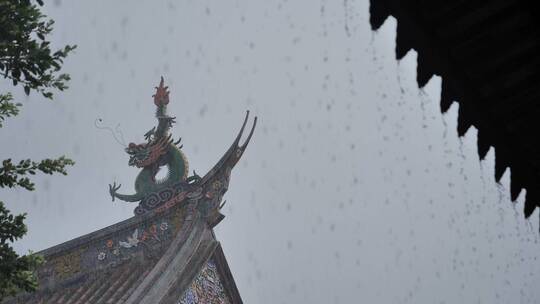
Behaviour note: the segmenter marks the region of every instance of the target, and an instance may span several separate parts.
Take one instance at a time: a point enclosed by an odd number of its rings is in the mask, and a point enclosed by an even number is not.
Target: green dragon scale
[[[247,114],[239,134],[231,147],[214,168],[202,178],[195,173],[188,178],[188,162],[179,145],[181,139],[175,142],[169,132],[176,118],[167,115],[166,108],[169,102],[169,92],[162,77],[153,99],[157,108],[156,115],[159,124],[145,134],[146,143],[140,144],[130,143],[125,150],[129,156],[129,165],[142,168],[135,181],[135,194],[129,195],[116,193],[121,186],[114,183],[109,185],[109,192],[113,201],[117,198],[127,202],[140,202],[133,212],[138,216],[151,210],[167,208],[186,199],[198,199],[204,196],[208,199],[218,198],[212,205],[218,204],[227,188],[230,172],[243,153],[253,133],[256,123],[256,117],[252,128],[248,137],[242,146],[237,145],[242,134],[248,118],[249,112]],[[157,172],[164,169],[168,170],[165,178],[156,179]]]

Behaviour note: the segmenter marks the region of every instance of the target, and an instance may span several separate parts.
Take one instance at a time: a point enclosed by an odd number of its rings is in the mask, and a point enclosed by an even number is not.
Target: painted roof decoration
[[[459,103],[457,133],[462,137],[472,125],[478,129],[478,152],[481,159],[485,157],[491,146],[495,149],[495,180],[500,181],[506,169],[510,168],[510,191],[512,202],[517,199],[522,189],[526,189],[524,208],[524,217],[529,217],[540,203],[540,145],[537,145],[540,90],[540,25],[540,11],[534,1],[500,0],[470,1],[422,0],[370,0],[370,22],[373,29],[378,29],[391,14],[397,19],[396,48],[396,59],[402,59],[412,48],[418,52],[417,79],[419,87],[425,86],[434,74],[442,77],[441,99],[440,103],[442,112],[446,112],[455,100]]]
[[[83,304],[108,303],[149,304],[210,303],[236,304],[242,302],[219,243],[212,230],[224,217],[219,211],[223,205],[221,201],[228,188],[232,169],[244,153],[256,126],[257,117],[243,145],[239,143],[249,117],[248,111],[240,131],[230,147],[212,169],[202,177],[195,174],[188,177],[188,165],[178,141],[174,142],[168,132],[175,120],[166,114],[166,106],[169,102],[169,93],[162,78],[154,96],[158,126],[145,134],[146,142],[142,144],[130,143],[126,150],[130,157],[128,164],[142,169],[135,181],[136,193],[131,195],[117,194],[120,185],[113,184],[109,186],[111,197],[130,202],[139,202],[134,217],[40,252],[47,261],[38,269],[39,291],[29,294],[21,294],[14,298],[4,300],[4,304],[27,303]],[[169,174],[162,180],[156,180],[157,171],[166,167]]]

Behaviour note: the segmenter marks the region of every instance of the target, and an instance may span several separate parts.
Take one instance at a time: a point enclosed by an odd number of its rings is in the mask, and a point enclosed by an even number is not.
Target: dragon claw
[[[113,201],[115,200],[116,192],[121,186],[121,184],[116,185],[116,182],[112,183],[114,184],[109,184],[109,192],[112,198],[112,202]]]

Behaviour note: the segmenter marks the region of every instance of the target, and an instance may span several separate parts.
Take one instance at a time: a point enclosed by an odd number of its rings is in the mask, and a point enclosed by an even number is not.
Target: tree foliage
[[[64,91],[67,87],[67,83],[70,79],[68,74],[60,73],[65,58],[74,50],[75,46],[67,45],[57,50],[52,50],[48,38],[53,29],[54,21],[41,14],[40,7],[44,3],[40,0],[35,2],[27,0],[0,0],[0,75],[14,86],[21,86],[27,96],[34,91],[49,99],[53,99],[53,90]],[[19,256],[12,247],[12,243],[25,235],[27,231],[25,223],[26,214],[14,215],[6,208],[4,202],[0,201],[0,301],[7,296],[13,295],[21,291],[34,291],[37,287],[36,268],[42,261],[41,257],[31,253],[27,255]],[[39,161],[27,159],[14,162],[10,159],[3,160],[0,167],[0,188],[14,188],[19,187],[33,192],[35,186],[30,177],[38,172],[49,174],[59,173],[65,175],[67,166],[73,165],[74,161],[62,156],[56,159],[46,159]],[[0,128],[8,118],[16,116],[20,111],[22,103],[13,101],[13,96],[10,92],[0,93]]]
[[[0,200],[0,300],[8,296],[13,295],[20,291],[31,291],[37,289],[37,281],[33,270],[44,261],[42,257],[31,253],[27,255],[19,256],[9,244],[21,238],[27,231],[24,221],[26,214],[14,215],[10,213]]]
[[[37,91],[47,98],[52,98],[53,94],[50,89],[58,89],[62,91],[67,88],[66,83],[69,79],[69,74],[58,73],[65,57],[76,47],[67,45],[63,48],[53,52],[50,48],[50,42],[45,38],[52,32],[54,22],[41,13],[39,7],[29,1],[19,0],[0,0],[0,70],[5,78],[9,78],[14,85],[22,84],[26,94],[30,94],[31,89]]]

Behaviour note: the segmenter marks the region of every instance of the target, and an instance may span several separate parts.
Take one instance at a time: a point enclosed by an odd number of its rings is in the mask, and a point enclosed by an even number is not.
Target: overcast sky
[[[0,129],[0,158],[40,158],[67,155],[77,161],[67,176],[37,178],[36,192],[1,190],[1,197],[14,212],[28,212],[29,234],[15,246],[21,252],[40,250],[131,217],[135,205],[109,199],[108,184],[114,181],[122,183],[121,193],[131,193],[137,170],[127,166],[128,157],[109,132],[95,128],[94,121],[101,117],[105,126],[120,127],[126,142],[143,142],[143,134],[156,124],[151,96],[162,74],[171,91],[170,114],[178,118],[172,134],[182,137],[190,167],[202,175],[221,157],[236,135],[247,109],[260,118],[249,148],[233,172],[224,210],[227,218],[215,229],[245,303],[535,303],[540,296],[540,276],[537,211],[529,222],[522,218],[524,192],[515,206],[509,201],[508,171],[499,186],[493,179],[493,150],[484,162],[478,160],[474,127],[461,140],[456,134],[457,103],[444,116],[439,109],[440,79],[434,77],[422,91],[416,85],[416,52],[411,52],[399,63],[394,58],[396,20],[391,18],[376,32],[370,31],[368,0],[320,1],[227,0],[221,1],[54,1],[43,8],[56,21],[53,45],[78,44],[77,51],[66,60],[65,69],[72,77],[70,88],[50,102],[34,94],[28,98],[5,82],[0,83],[3,92],[10,88],[24,104],[21,114]]]

